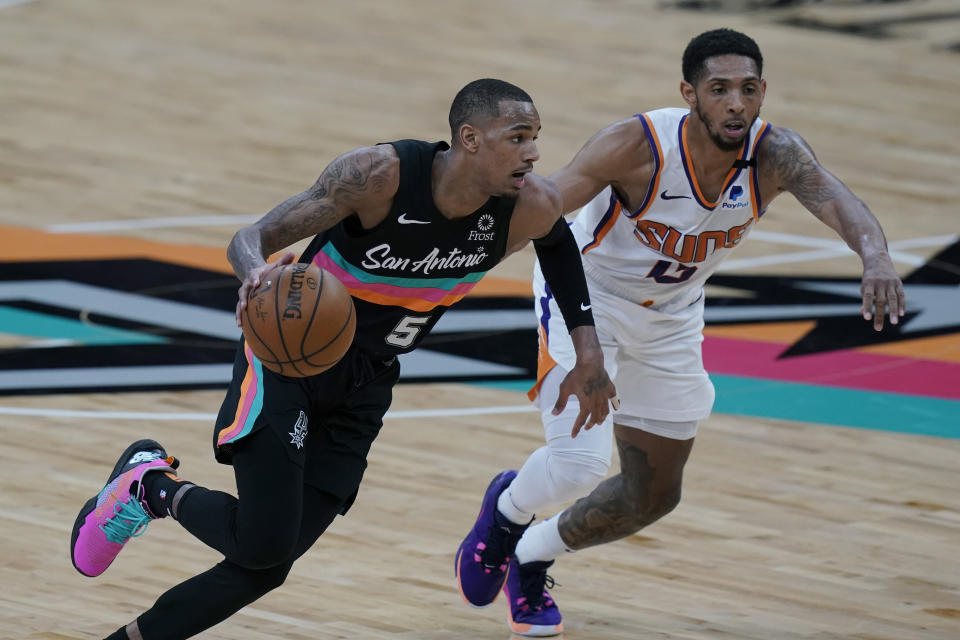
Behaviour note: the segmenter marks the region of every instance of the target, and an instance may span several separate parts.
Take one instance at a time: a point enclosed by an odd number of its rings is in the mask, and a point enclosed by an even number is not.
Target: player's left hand
[[[582,428],[590,429],[594,425],[602,423],[608,415],[612,404],[615,410],[619,407],[616,389],[603,367],[603,355],[593,327],[577,327],[571,334],[578,356],[574,367],[564,378],[560,385],[558,399],[551,413],[558,416],[566,406],[569,396],[576,395],[580,409],[570,435],[575,438]]]
[[[861,311],[864,319],[868,321],[873,320],[874,329],[879,332],[883,328],[885,314],[889,313],[889,320],[892,325],[897,325],[906,312],[905,296],[902,283],[895,270],[891,261],[887,259],[878,261],[869,265],[865,265],[861,288],[863,302]]]

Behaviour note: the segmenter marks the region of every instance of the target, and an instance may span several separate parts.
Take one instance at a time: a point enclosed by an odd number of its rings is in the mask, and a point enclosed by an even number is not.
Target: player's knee
[[[271,567],[263,572],[263,577],[260,584],[264,594],[279,587],[284,583],[286,578],[289,573],[292,564],[288,562]]]
[[[671,487],[668,491],[659,494],[655,497],[651,511],[654,516],[658,519],[670,513],[679,505],[681,498],[681,486],[679,482],[676,485]]]
[[[626,502],[631,505],[631,515],[637,530],[646,526],[670,513],[679,505],[681,497],[681,482],[670,483],[667,487],[656,487],[651,483],[649,478],[644,478],[637,475],[625,477],[624,481]]]
[[[251,596],[256,599],[279,587],[284,583],[292,565],[291,561],[261,569],[253,569],[249,568],[244,574],[242,580],[248,587],[248,597]]]
[[[245,572],[239,581],[246,585],[246,598],[255,600],[263,596],[277,588],[285,582],[289,573],[292,563],[287,562],[275,566],[264,569],[252,569]]]
[[[611,460],[593,455],[585,455],[567,452],[565,453],[553,453],[550,458],[549,473],[557,494],[564,499],[572,499],[590,491],[603,480],[609,469]]]
[[[261,535],[248,537],[239,547],[234,555],[229,559],[247,569],[260,570],[272,569],[285,564],[293,554],[296,541],[296,537],[284,535],[275,531]]]

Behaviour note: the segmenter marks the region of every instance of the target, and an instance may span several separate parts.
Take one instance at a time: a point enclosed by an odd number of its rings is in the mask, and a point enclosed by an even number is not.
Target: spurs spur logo
[[[292,436],[291,444],[295,445],[297,449],[302,449],[304,445],[304,440],[307,435],[307,428],[308,420],[305,412],[301,410],[297,421],[294,426],[294,430],[288,434]]]

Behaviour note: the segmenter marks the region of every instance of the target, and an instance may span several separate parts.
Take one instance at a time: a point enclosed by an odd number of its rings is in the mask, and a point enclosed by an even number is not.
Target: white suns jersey
[[[654,175],[639,209],[632,212],[624,208],[611,187],[605,189],[579,211],[571,226],[580,248],[585,270],[591,283],[620,297],[665,313],[671,313],[689,306],[700,298],[705,281],[747,234],[763,213],[754,158],[760,142],[770,127],[759,118],[752,124],[736,164],[727,175],[718,202],[710,202],[704,197],[697,182],[686,141],[686,129],[689,113],[686,109],[666,108],[637,115],[644,127],[654,158]]]

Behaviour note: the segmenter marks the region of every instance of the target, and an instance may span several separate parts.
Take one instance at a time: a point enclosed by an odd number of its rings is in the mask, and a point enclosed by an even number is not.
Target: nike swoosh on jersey
[[[580,304],[580,308],[582,311],[586,311],[591,309],[592,307],[592,305],[586,305],[582,303]]]
[[[660,194],[661,199],[667,200],[680,199],[692,199],[692,196],[686,195],[668,195],[666,190]]]
[[[429,220],[423,221],[425,220],[420,220],[410,219],[406,217],[407,215],[406,213],[402,213],[398,218],[398,222],[401,224],[430,224]]]

